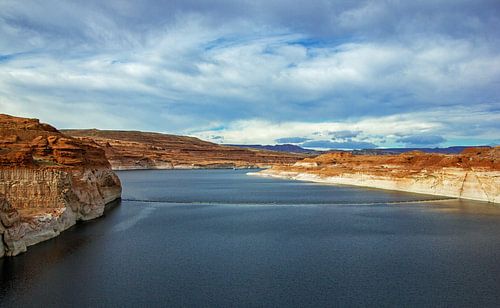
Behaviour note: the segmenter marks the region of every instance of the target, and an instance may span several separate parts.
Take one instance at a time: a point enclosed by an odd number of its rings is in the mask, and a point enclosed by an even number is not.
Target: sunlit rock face
[[[121,185],[119,179],[113,172],[103,150],[94,144],[66,136],[50,125],[41,123],[37,120],[0,115],[0,231],[1,235],[0,255],[13,256],[25,251],[29,246],[56,236],[62,231],[74,225],[76,221],[93,219],[102,215],[106,204],[121,197]]]
[[[80,139],[97,143],[104,149],[113,169],[117,170],[138,169],[182,169],[205,168],[238,168],[265,167],[275,164],[292,163],[309,156],[302,154],[250,149],[215,144],[192,137],[133,131],[121,131],[99,130],[65,130],[64,133]]]
[[[429,154],[416,151],[395,155],[353,155],[349,153],[330,153],[306,159],[293,165],[281,165],[259,172],[258,175],[265,176],[281,177],[300,180],[371,187],[385,189],[446,196],[460,198],[500,203],[500,147],[492,148],[475,148],[467,149],[459,155]]]

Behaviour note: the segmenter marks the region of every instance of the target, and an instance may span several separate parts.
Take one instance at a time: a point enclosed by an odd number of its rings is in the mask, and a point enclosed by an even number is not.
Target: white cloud
[[[158,7],[115,2],[102,6],[98,3],[69,3],[26,6],[14,1],[0,3],[0,106],[3,112],[46,118],[58,126],[142,129],[180,133],[198,132],[200,136],[221,135],[209,127],[224,126],[224,141],[230,143],[272,143],[275,139],[338,130],[361,130],[367,142],[382,142],[381,135],[388,136],[388,142],[396,142],[395,134],[433,133],[449,139],[466,136],[465,123],[474,134],[467,137],[488,138],[499,133],[498,118],[500,63],[497,40],[482,35],[495,34],[490,25],[497,22],[495,18],[480,20],[464,18],[468,25],[456,24],[465,34],[456,35],[451,21],[456,21],[448,11],[436,12],[434,6],[413,4],[406,10],[398,3],[372,3],[326,5],[320,1],[310,5],[293,7],[280,1],[268,6],[263,2],[233,4],[226,2],[217,9],[203,8],[188,1],[168,10],[168,19],[157,12]],[[310,30],[327,16],[336,28],[323,34]],[[280,14],[284,5],[308,24],[297,28],[294,17]],[[429,13],[429,24],[419,19],[411,10]],[[390,16],[391,9],[411,18],[401,21]],[[239,5],[247,9],[248,16],[238,15]],[[150,19],[138,16],[135,12],[147,12]],[[71,110],[80,116],[65,116]],[[61,5],[60,11],[49,9]],[[218,15],[233,18],[217,19]],[[394,28],[402,30],[393,35]]]
[[[310,140],[322,141],[334,131],[339,132],[353,131],[358,134],[348,141],[371,142],[384,147],[398,146],[402,136],[431,135],[437,135],[441,134],[449,136],[453,139],[465,139],[472,134],[477,138],[485,140],[494,140],[498,129],[497,125],[500,121],[500,115],[492,115],[481,111],[481,108],[466,108],[452,112],[446,109],[424,112],[404,114],[381,117],[369,117],[364,119],[353,121],[310,123],[306,122],[283,122],[277,123],[259,119],[236,121],[231,123],[224,129],[195,131],[190,134],[208,140],[211,135],[223,136],[224,143],[232,144],[236,143],[251,144],[276,144],[276,139],[285,138],[293,138],[298,135]],[[474,123],[484,123],[484,127],[474,130]],[[468,117],[463,117],[463,114],[468,114]]]
[[[322,140],[332,131],[361,131],[363,135],[392,135],[396,133],[409,134],[416,132],[425,132],[437,129],[442,125],[438,122],[424,121],[417,119],[410,115],[403,115],[364,119],[359,121],[343,122],[322,122],[318,123],[296,122],[285,122],[277,123],[264,120],[244,120],[232,122],[225,130],[209,130],[192,132],[193,135],[203,138],[216,134],[224,137],[225,143],[238,143],[253,144],[257,143],[270,144],[274,144],[276,139],[287,137],[302,136],[315,140]]]

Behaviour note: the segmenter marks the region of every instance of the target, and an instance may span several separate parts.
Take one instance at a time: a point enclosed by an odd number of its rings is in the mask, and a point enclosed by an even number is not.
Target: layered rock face
[[[58,235],[62,231],[74,225],[76,221],[93,219],[102,215],[106,204],[121,197],[121,187],[119,179],[113,172],[103,150],[96,145],[64,135],[50,125],[44,124],[35,119],[19,118],[0,114],[0,234],[1,240],[0,255],[14,256],[26,250],[29,246]]]
[[[398,155],[354,155],[350,153],[332,153],[321,155],[315,158],[305,159],[292,165],[280,165],[257,173],[257,175],[287,178],[301,180],[329,183],[371,187],[385,189],[446,196],[460,198],[500,203],[500,147],[493,148],[475,148],[467,149],[459,155],[429,154],[415,151]]]
[[[140,169],[181,169],[204,168],[239,168],[264,167],[280,163],[292,163],[309,156],[305,154],[298,154],[224,146],[208,142],[192,137],[133,131],[112,131],[91,129],[93,130],[66,130],[62,132],[82,140],[92,141],[98,144],[104,149],[113,169],[117,170]]]

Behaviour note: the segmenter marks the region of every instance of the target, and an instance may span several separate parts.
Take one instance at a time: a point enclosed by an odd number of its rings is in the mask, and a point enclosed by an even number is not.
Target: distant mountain
[[[370,149],[358,150],[350,151],[354,154],[365,155],[375,155],[398,154],[413,151],[419,151],[427,153],[453,154],[457,154],[461,153],[464,149],[468,148],[477,147],[486,147],[491,148],[488,146],[453,146],[445,148],[396,148],[374,149]]]
[[[357,155],[379,155],[398,154],[413,151],[420,151],[426,153],[455,154],[461,153],[464,149],[474,147],[492,147],[488,146],[450,146],[452,147],[440,148],[380,148],[372,149],[350,150],[335,149],[329,150],[336,152],[350,152]],[[231,144],[230,146],[253,149],[274,151],[279,152],[283,152],[305,154],[314,154],[318,155],[329,151],[321,151],[303,148],[297,145],[291,144],[265,145],[260,145],[256,144],[252,145],[243,145]]]
[[[322,152],[303,148],[299,146],[291,144],[266,145],[241,145],[231,144],[230,146],[245,148],[263,150],[267,150],[279,152],[297,153],[304,154],[319,154]]]

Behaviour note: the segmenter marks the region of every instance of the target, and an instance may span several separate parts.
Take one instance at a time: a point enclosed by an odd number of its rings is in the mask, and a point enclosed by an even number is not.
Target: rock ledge
[[[121,197],[121,185],[119,179],[113,172],[109,163],[105,157],[104,151],[94,144],[66,136],[50,125],[41,123],[36,119],[29,119],[0,114],[0,256],[14,256],[27,250],[27,247],[56,236],[76,223],[76,221],[93,219],[102,215],[106,204]]]

